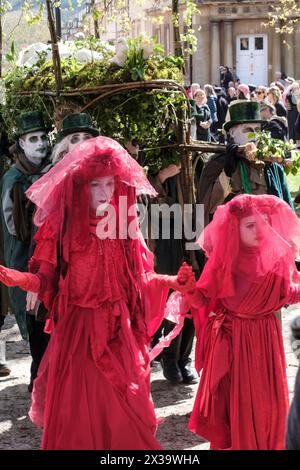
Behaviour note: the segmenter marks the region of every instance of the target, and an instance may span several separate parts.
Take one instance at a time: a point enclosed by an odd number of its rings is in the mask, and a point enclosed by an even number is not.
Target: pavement
[[[28,416],[28,411],[30,407],[30,394],[27,389],[30,376],[30,357],[28,343],[21,338],[13,316],[7,316],[5,324],[0,334],[0,340],[6,340],[6,348],[7,364],[11,370],[10,376],[0,378],[0,450],[39,449],[42,432],[33,425]],[[165,450],[209,450],[209,443],[189,431],[187,427],[197,389],[198,384],[186,385],[187,384],[173,385],[169,384],[163,377],[161,366],[157,363],[151,370],[151,381],[152,395],[157,416],[161,422],[158,429],[157,438]],[[293,319],[300,314],[300,304],[282,310],[283,335],[287,364],[287,374],[290,400],[293,396],[295,378],[298,367],[298,363],[290,344],[290,324]]]

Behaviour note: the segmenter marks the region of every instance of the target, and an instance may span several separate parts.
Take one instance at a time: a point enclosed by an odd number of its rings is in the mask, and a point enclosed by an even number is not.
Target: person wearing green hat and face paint
[[[210,222],[216,209],[219,205],[227,202],[237,195],[242,193],[257,194],[272,194],[284,199],[293,209],[293,205],[282,166],[277,163],[266,163],[256,160],[251,150],[250,146],[245,158],[238,155],[237,150],[238,146],[257,142],[257,138],[264,122],[260,113],[260,106],[259,102],[243,101],[230,106],[230,119],[222,126],[227,135],[227,151],[221,154],[212,155],[206,164],[201,175],[198,191],[198,204],[204,204],[205,226]]]
[[[53,166],[60,161],[74,146],[86,140],[99,135],[99,131],[93,125],[91,118],[88,114],[84,113],[74,113],[65,117],[62,122],[62,128],[58,135],[58,142],[55,146],[52,153],[51,158]]]
[[[1,195],[1,227],[3,239],[4,260],[6,267],[27,271],[28,261],[31,255],[32,247],[32,239],[34,232],[32,221],[34,206],[30,204],[25,195],[25,191],[38,179],[50,169],[49,155],[48,130],[44,122],[42,113],[37,111],[23,113],[16,119],[16,126],[14,134],[16,141],[14,145],[10,147],[10,153],[13,157],[15,162],[2,178],[0,187]],[[16,316],[16,320],[23,339],[28,339],[32,358],[30,386],[27,388],[31,391],[40,361],[47,346],[49,335],[44,333],[44,321],[37,321],[41,311],[37,312],[27,312],[26,305],[26,293],[17,287],[9,288],[9,296],[12,313]]]

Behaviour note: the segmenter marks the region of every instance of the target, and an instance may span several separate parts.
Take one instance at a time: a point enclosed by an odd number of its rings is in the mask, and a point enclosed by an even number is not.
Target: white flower
[[[148,59],[153,52],[154,48],[152,41],[146,38],[142,41],[141,45],[141,49],[143,49],[143,53],[144,59]]]
[[[124,66],[127,59],[127,53],[122,52],[118,52],[114,57],[110,59],[110,63],[113,63],[119,66],[119,67],[123,67]]]
[[[128,46],[127,42],[125,38],[119,38],[116,42],[115,49],[116,47],[116,52],[115,56],[111,59],[110,58],[110,63],[112,63],[116,64],[121,67],[123,67],[124,66],[127,59]]]
[[[116,54],[117,56],[119,52],[125,53],[127,54],[128,49],[128,45],[126,39],[124,38],[119,38],[116,42],[116,46],[115,44],[116,50]]]
[[[82,48],[78,50],[75,55],[77,61],[81,63],[85,63],[92,62],[96,60],[100,60],[103,59],[103,55],[102,54],[95,51],[92,51],[86,48]]]

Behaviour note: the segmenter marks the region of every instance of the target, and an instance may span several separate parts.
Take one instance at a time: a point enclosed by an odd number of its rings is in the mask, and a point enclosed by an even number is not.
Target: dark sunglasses
[[[264,92],[260,90],[255,92],[257,94],[264,94]]]

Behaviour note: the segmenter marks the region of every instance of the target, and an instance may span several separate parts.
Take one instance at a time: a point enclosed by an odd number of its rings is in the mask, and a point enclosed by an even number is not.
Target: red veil
[[[280,324],[275,314],[282,306],[299,299],[299,276],[295,264],[295,257],[299,254],[300,240],[300,221],[287,203],[272,195],[240,195],[218,208],[211,223],[206,227],[198,242],[209,259],[196,286],[204,295],[207,301],[193,311],[197,335],[196,358],[196,370],[202,370],[198,391],[188,428],[211,441],[213,449],[256,450],[272,450],[284,448],[285,427],[288,404],[288,392],[285,370],[286,365]],[[249,247],[243,243],[240,231],[241,222],[244,217],[251,217],[250,225],[257,246]]]
[[[240,195],[224,205],[218,207],[212,222],[206,227],[199,238],[198,243],[205,252],[208,259],[202,274],[198,282],[198,286],[208,298],[222,298],[235,296],[235,275],[241,275],[247,276],[254,280],[271,272],[273,272],[288,280],[299,278],[295,265],[295,258],[299,255],[300,243],[300,221],[287,203],[274,196],[268,195]],[[241,218],[254,215],[257,234],[259,241],[259,246],[254,248],[243,246],[240,240],[239,226]]]
[[[125,196],[127,200],[127,208],[136,205],[136,194],[147,194],[155,197],[156,192],[149,182],[142,168],[119,143],[108,137],[99,136],[88,140],[72,149],[69,153],[46,174],[36,182],[27,190],[26,195],[37,207],[34,219],[36,226],[41,226],[47,220],[56,231],[60,249],[60,258],[62,273],[64,273],[64,266],[68,263],[70,250],[83,250],[88,240],[91,218],[89,211],[89,181],[98,177],[113,176],[115,180],[115,190],[112,204],[118,206],[119,196]],[[141,239],[137,221],[137,214],[135,210],[129,217],[127,213],[127,226],[135,220],[138,238]],[[123,241],[129,250],[136,250],[136,240],[128,240]],[[117,220],[117,224],[125,222]],[[133,256],[133,260],[138,258]]]

